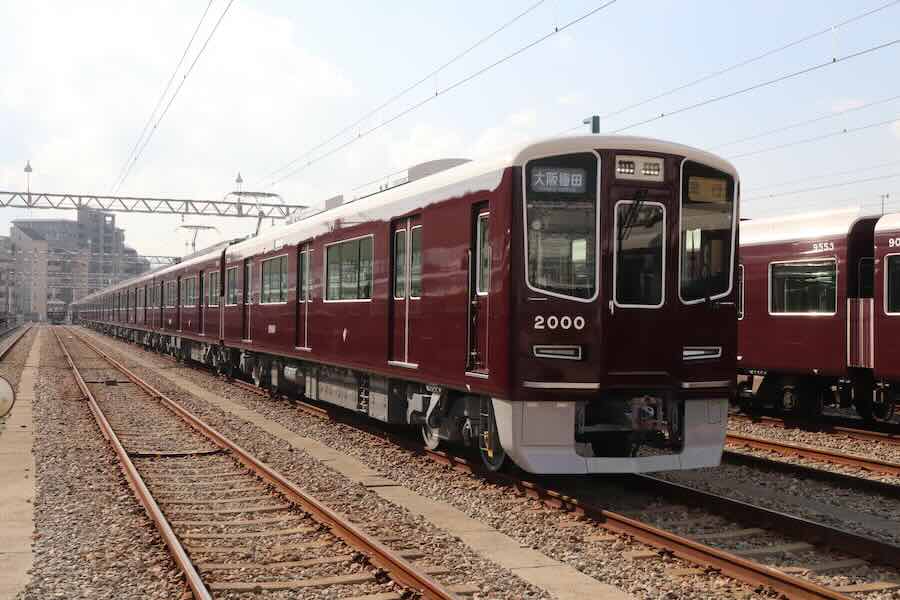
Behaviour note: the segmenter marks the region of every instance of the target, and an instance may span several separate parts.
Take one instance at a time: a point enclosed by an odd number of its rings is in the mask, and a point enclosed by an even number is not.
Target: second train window
[[[770,312],[777,314],[833,314],[837,310],[836,285],[837,273],[835,260],[823,261],[798,262],[790,263],[775,263],[770,266]]]

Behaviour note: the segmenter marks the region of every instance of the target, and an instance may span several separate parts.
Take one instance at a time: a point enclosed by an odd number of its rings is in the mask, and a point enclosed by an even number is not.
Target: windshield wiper
[[[648,193],[648,189],[638,189],[635,193],[628,210],[623,220],[623,224],[619,231],[618,240],[619,251],[621,251],[623,241],[628,238],[631,230],[635,224],[641,207],[646,199]]]

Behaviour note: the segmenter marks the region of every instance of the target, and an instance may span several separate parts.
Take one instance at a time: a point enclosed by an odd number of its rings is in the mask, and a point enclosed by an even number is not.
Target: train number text
[[[888,241],[888,246],[891,248],[900,248],[900,238],[890,238]]]
[[[581,331],[585,326],[585,319],[581,316],[570,317],[566,315],[559,317],[555,315],[546,316],[538,315],[534,317],[534,329],[539,330],[548,329],[552,330],[559,329],[567,330],[573,328]]]
[[[833,242],[814,242],[812,246],[813,246],[813,252],[835,251],[835,246]]]

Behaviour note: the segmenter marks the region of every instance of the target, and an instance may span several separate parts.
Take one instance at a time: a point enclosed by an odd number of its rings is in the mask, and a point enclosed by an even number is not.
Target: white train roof
[[[878,221],[875,228],[876,233],[887,231],[895,231],[900,230],[900,213],[893,213],[882,216]]]
[[[229,260],[274,250],[283,245],[290,245],[330,232],[338,221],[375,220],[379,218],[391,218],[414,208],[418,199],[438,196],[451,197],[481,190],[493,190],[499,185],[504,169],[513,166],[522,166],[530,160],[542,157],[610,149],[627,151],[632,153],[649,152],[680,155],[730,174],[738,180],[737,170],[731,163],[713,154],[688,146],[650,138],[627,136],[584,135],[551,138],[516,146],[501,154],[487,159],[471,161],[420,179],[316,213],[288,225],[269,229],[261,235],[231,246],[226,253]]]
[[[859,207],[850,207],[840,209],[816,212],[800,213],[784,216],[749,220],[740,224],[740,246],[746,246],[804,239],[816,239],[846,235],[859,220],[867,216]]]
[[[312,214],[293,223],[268,229],[259,235],[227,247],[226,256],[229,261],[273,250],[285,245],[291,245],[333,231],[340,222],[353,223],[364,220],[388,219],[413,209],[418,203],[431,198],[460,196],[470,192],[495,189],[500,183],[504,169],[514,166],[522,166],[531,159],[550,156],[610,149],[634,153],[647,152],[678,155],[728,173],[738,180],[737,170],[731,163],[715,155],[693,147],[652,138],[612,135],[581,135],[550,138],[516,145],[493,157],[467,162],[432,175]],[[195,264],[207,261],[222,251],[219,247],[216,251],[155,271],[151,276],[159,277]],[[144,274],[91,295],[81,301],[88,300],[97,294],[105,293],[126,287],[149,275]]]

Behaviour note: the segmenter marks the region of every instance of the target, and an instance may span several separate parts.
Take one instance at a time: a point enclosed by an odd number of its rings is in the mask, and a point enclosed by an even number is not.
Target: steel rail
[[[900,464],[880,460],[853,454],[849,454],[829,449],[773,440],[744,434],[728,433],[725,441],[734,445],[775,452],[782,455],[801,457],[841,465],[850,466],[877,473],[894,476],[900,476]]]
[[[838,417],[831,419],[829,415],[823,415],[824,423],[786,420],[781,418],[767,416],[753,417],[742,415],[730,415],[730,419],[740,421],[788,429],[798,429],[802,431],[821,433],[842,434],[853,439],[898,445],[900,445],[900,433],[862,429],[831,423],[845,423],[845,419]]]
[[[321,523],[330,527],[336,536],[346,541],[366,554],[372,563],[387,572],[392,579],[400,584],[416,590],[426,598],[438,600],[452,600],[456,597],[449,590],[363,530],[352,524],[309,493],[302,490],[280,473],[266,464],[206,423],[175,401],[168,397],[78,333],[72,331],[74,335],[137,386],[183,419],[187,423],[221,447],[233,453],[234,457],[288,498],[297,504]]]
[[[359,423],[353,418],[342,418],[334,411],[303,401],[297,401],[298,408],[312,415],[350,425],[366,432],[389,440],[407,450],[454,469],[481,477],[491,482],[510,487],[551,507],[588,517],[604,528],[615,533],[629,535],[646,544],[702,567],[716,570],[743,582],[770,587],[793,599],[816,599],[849,600],[848,596],[810,581],[806,580],[656,527],[616,512],[581,501],[566,494],[549,489],[533,481],[505,474],[489,472],[473,461],[438,450],[429,450],[390,433]],[[821,541],[824,537],[819,529],[831,530],[831,528],[774,511],[718,496],[716,506],[721,510],[730,505],[728,515],[733,517],[735,507],[745,510],[747,520],[755,525],[760,525],[759,515],[765,516],[767,521],[791,531],[817,532],[810,536]],[[689,497],[690,505],[703,506],[706,492],[678,486],[669,488],[667,495],[673,496],[675,491]],[[864,538],[864,556],[880,558],[884,553],[885,544]],[[647,482],[655,479],[636,476],[633,480],[637,486],[646,488],[656,484]],[[836,530],[836,536],[855,544],[856,535]],[[264,391],[242,382],[240,387],[264,396]],[[665,488],[660,487],[656,492],[661,493]],[[900,562],[900,553],[894,553]],[[832,543],[840,543],[836,538]]]
[[[788,462],[732,451],[726,449],[723,453],[723,462],[736,465],[778,472],[839,485],[855,491],[865,491],[879,494],[891,498],[900,500],[900,485],[894,484],[879,480]]]
[[[10,338],[9,342],[0,351],[0,360],[3,360],[6,356],[31,329],[33,325],[23,326],[20,332],[13,334],[16,337]],[[18,326],[14,326],[0,334],[0,338],[10,335]]]
[[[297,407],[311,415],[349,425],[368,433],[389,440],[407,450],[459,471],[476,475],[493,483],[510,487],[551,507],[588,517],[605,529],[620,534],[630,535],[644,543],[699,566],[715,570],[742,582],[769,587],[790,598],[850,600],[849,596],[818,584],[653,526],[612,511],[579,500],[563,493],[546,488],[535,482],[503,474],[488,472],[475,462],[440,451],[430,451],[406,439],[364,423],[349,415],[300,400],[293,402]],[[900,557],[895,548],[881,542],[778,512],[718,496],[715,506],[733,518],[736,506],[745,511],[745,519],[758,526],[761,519],[782,530],[794,531],[820,541],[827,540],[826,529],[835,531],[835,537],[826,545],[838,547],[840,542],[863,545],[861,554],[882,560],[885,555]],[[668,488],[668,495],[682,494],[691,505],[703,506],[707,493],[682,486]],[[662,494],[666,489],[653,478],[633,477],[634,485],[646,488],[657,485],[656,493]],[[232,379],[230,383],[256,395],[269,396],[268,392],[243,381]],[[885,552],[884,547],[892,547],[892,552]]]
[[[183,573],[195,600],[212,600],[212,595],[206,587],[184,548],[136,468],[115,432],[103,412],[74,362],[64,343],[54,328],[54,334],[65,356],[66,360],[87,403],[105,438],[109,441],[119,460],[120,466],[137,498],[153,521],[175,561]]]

